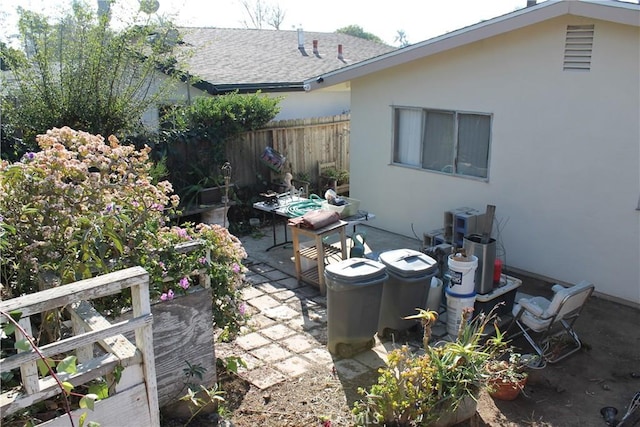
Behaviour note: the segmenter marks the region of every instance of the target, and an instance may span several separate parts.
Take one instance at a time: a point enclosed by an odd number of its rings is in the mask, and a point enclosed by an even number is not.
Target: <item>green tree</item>
[[[338,29],[334,32],[341,33],[350,35],[379,43],[383,43],[382,39],[375,35],[371,33],[365,32],[363,28],[357,25],[351,25]]]
[[[11,70],[13,82],[6,87],[7,93],[2,99],[3,121],[11,129],[15,129],[28,149],[36,151],[35,137],[51,128],[67,126],[103,135],[130,133],[139,127],[142,113],[164,96],[171,79],[161,79],[158,68],[173,69],[176,61],[172,54],[177,38],[177,32],[170,23],[159,22],[148,14],[141,25],[132,25],[117,31],[109,26],[109,13],[96,14],[84,3],[74,0],[71,10],[54,23],[43,15],[18,8],[19,22],[19,35],[23,51],[4,49],[1,54]],[[3,147],[3,158],[10,157]],[[11,135],[3,135],[4,140]]]

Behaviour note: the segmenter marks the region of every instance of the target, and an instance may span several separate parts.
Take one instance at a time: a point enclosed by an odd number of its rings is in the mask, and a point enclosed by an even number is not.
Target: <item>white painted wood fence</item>
[[[94,410],[79,410],[74,415],[74,424],[82,413],[87,412],[87,421],[97,421],[102,427],[115,426],[160,426],[159,416],[149,291],[149,275],[141,266],[127,269],[12,299],[0,302],[0,309],[4,312],[21,311],[20,325],[32,335],[31,316],[47,311],[64,307],[71,313],[74,336],[40,347],[40,351],[49,358],[62,353],[75,353],[79,363],[75,375],[59,374],[60,380],[70,382],[76,387],[97,378],[113,375],[114,368],[118,365],[125,367],[121,379],[110,392],[109,398],[96,402]],[[0,360],[2,372],[20,368],[23,388],[20,393],[3,393],[0,397],[0,414],[4,417],[61,392],[52,376],[39,377],[36,362],[40,356],[32,349]],[[90,306],[89,300],[118,293],[127,288],[131,288],[133,315],[131,319],[111,324]],[[65,415],[40,425],[45,426],[70,426],[69,418]],[[135,345],[126,339],[123,334],[134,331]],[[24,338],[17,333],[16,339]]]

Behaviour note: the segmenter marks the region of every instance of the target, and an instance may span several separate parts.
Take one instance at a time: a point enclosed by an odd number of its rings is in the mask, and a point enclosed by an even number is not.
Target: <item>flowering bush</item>
[[[184,293],[200,280],[200,273],[208,273],[213,296],[213,305],[214,323],[224,331],[221,337],[226,338],[234,336],[245,318],[245,310],[239,292],[246,268],[240,263],[247,255],[238,238],[219,225],[199,224],[195,225],[189,223],[182,226],[163,227],[156,234],[159,250],[146,252],[139,263],[150,272],[151,288],[151,297],[170,302],[177,295]]]
[[[20,162],[0,164],[0,246],[3,252],[1,264],[4,299],[35,292],[49,286],[42,278],[49,274],[57,277],[62,284],[140,264],[150,273],[151,297],[166,301],[187,290],[194,283],[197,273],[205,271],[210,274],[214,298],[214,315],[217,326],[236,330],[242,317],[238,303],[237,287],[242,279],[241,261],[246,255],[239,241],[222,227],[205,225],[178,227],[168,227],[169,216],[179,204],[179,198],[172,194],[172,185],[167,181],[153,182],[148,147],[137,151],[131,146],[124,146],[112,135],[105,144],[105,138],[66,128],[51,130],[37,138],[42,151],[26,154]],[[111,299],[100,302],[102,308],[116,315],[130,303],[126,295],[119,300]],[[193,251],[185,251],[175,247],[197,240],[200,244]]]

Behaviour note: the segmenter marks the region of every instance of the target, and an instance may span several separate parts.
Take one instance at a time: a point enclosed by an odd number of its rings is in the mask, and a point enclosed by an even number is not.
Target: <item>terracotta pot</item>
[[[496,399],[509,401],[514,400],[519,396],[520,392],[525,386],[527,381],[527,377],[526,377],[518,382],[505,382],[502,380],[493,380],[489,381],[489,392],[490,396]]]

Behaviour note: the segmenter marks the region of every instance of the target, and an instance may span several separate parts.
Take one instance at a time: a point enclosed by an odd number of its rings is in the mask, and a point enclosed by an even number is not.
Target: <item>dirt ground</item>
[[[522,394],[514,401],[494,401],[485,391],[481,394],[475,417],[459,425],[471,427],[488,426],[515,426],[594,427],[607,425],[600,413],[601,407],[612,406],[618,409],[618,421],[623,417],[634,394],[640,390],[640,310],[592,296],[575,326],[583,344],[582,350],[566,359],[543,369],[531,371],[529,380]],[[238,427],[270,426],[274,427],[351,426],[350,407],[361,397],[357,392],[357,387],[367,387],[376,381],[375,374],[367,374],[350,381],[345,381],[330,371],[315,371],[276,385],[266,390],[259,390],[234,375],[220,374],[220,384],[225,393],[225,410],[226,424]],[[522,337],[513,342],[525,352],[531,351]],[[545,288],[533,290],[530,282],[528,292],[542,294]],[[213,425],[210,417],[198,425]]]

